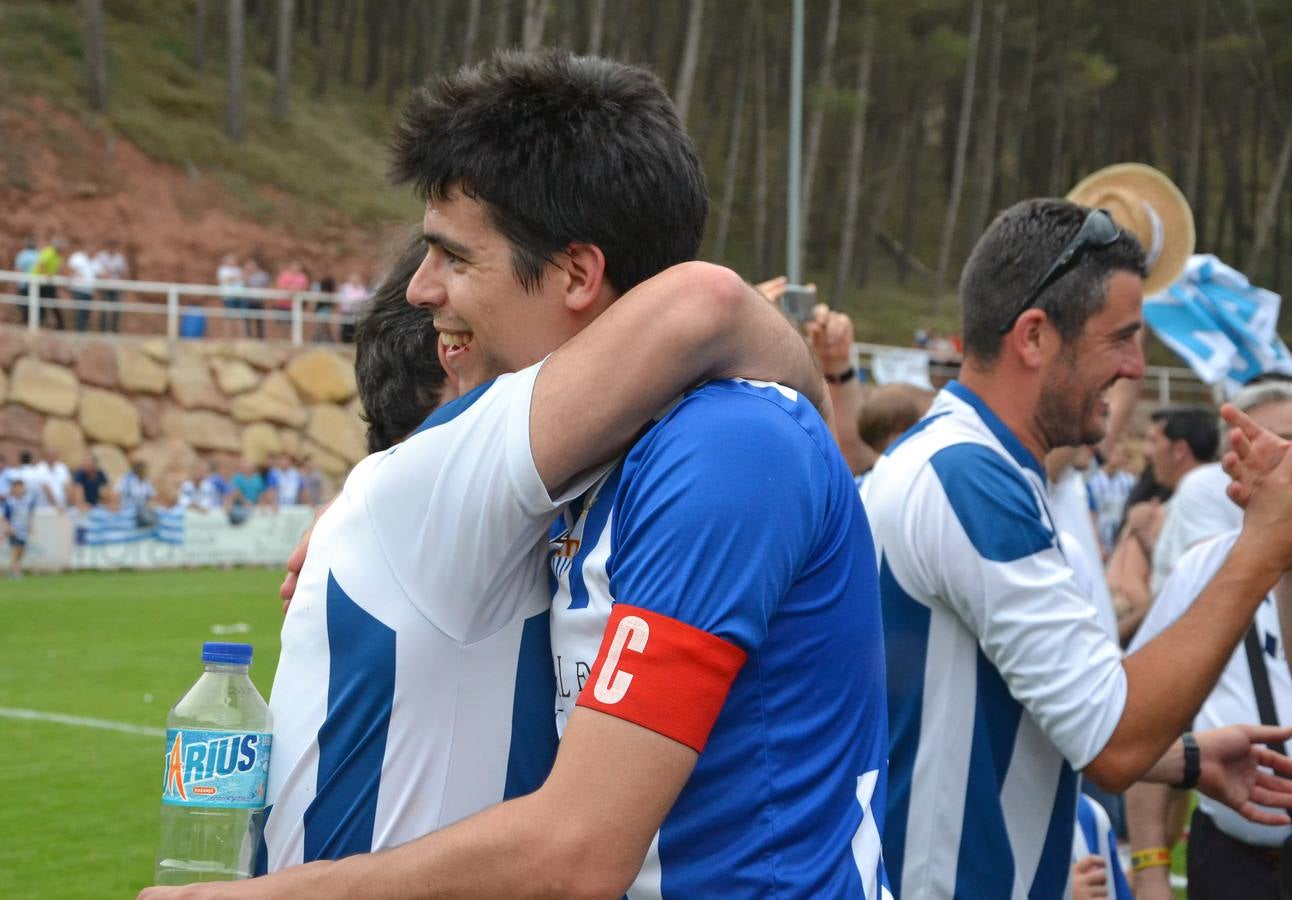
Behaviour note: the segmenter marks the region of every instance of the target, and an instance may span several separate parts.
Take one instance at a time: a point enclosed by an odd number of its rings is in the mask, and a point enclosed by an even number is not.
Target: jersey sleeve
[[[533,595],[531,588],[541,572],[532,555],[544,539],[555,511],[602,473],[590,472],[558,497],[550,496],[535,466],[530,445],[529,412],[538,365],[501,378],[435,413],[423,429],[372,462],[368,472],[345,490],[361,491],[371,522],[391,566],[410,599],[437,627],[461,641],[475,641],[503,627]]]
[[[1009,690],[1074,767],[1081,770],[1107,745],[1126,703],[1127,685],[1119,648],[1100,627],[1092,601],[1082,593],[1042,512],[1043,506],[1034,489],[1018,470],[988,446],[965,442],[940,450],[920,472],[910,493],[932,501],[906,509],[906,529],[913,546],[937,548],[938,563],[926,567],[929,593],[944,599],[976,635],[981,651],[1001,674]]]
[[[700,751],[740,668],[765,640],[769,623],[820,533],[821,510],[831,492],[821,449],[789,410],[753,392],[702,391],[689,397],[639,443],[627,459],[617,499],[612,545],[610,592],[616,604],[580,704],[632,721]]]

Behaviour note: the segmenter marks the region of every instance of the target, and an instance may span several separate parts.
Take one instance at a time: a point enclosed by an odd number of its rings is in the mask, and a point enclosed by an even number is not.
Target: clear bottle
[[[247,675],[253,652],[250,644],[206,642],[202,650],[203,674],[168,714],[161,816],[161,835],[156,867],[156,883],[165,886],[251,877],[263,823],[272,727],[269,708]]]

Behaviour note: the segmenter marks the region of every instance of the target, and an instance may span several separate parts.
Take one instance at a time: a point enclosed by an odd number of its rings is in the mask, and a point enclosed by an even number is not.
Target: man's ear
[[[563,287],[565,307],[574,312],[583,312],[599,300],[605,281],[605,256],[597,245],[582,243],[569,244],[556,258],[556,265],[566,274]]]
[[[1052,329],[1046,328],[1048,320],[1044,312],[1038,309],[1032,308],[1023,313],[1010,331],[1002,339],[1012,347],[1025,367],[1031,369],[1038,369],[1043,367],[1051,354],[1050,342],[1057,336]]]

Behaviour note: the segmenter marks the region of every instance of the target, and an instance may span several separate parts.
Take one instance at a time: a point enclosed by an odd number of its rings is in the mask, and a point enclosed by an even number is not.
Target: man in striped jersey
[[[878,545],[889,685],[891,778],[884,847],[896,894],[922,898],[1063,897],[1069,881],[1078,770],[1106,790],[1121,791],[1143,775],[1184,731],[1225,664],[1260,600],[1292,559],[1292,531],[1285,527],[1292,499],[1292,453],[1274,475],[1236,491],[1247,503],[1246,526],[1224,566],[1185,617],[1124,662],[1117,644],[1101,629],[1061,552],[1046,497],[1042,460],[1052,447],[1094,443],[1103,437],[1108,391],[1119,379],[1141,377],[1144,363],[1138,337],[1146,262],[1143,250],[1107,213],[1056,200],[1031,200],[1004,211],[978,242],[961,279],[966,358],[960,379],[942,390],[928,414],[877,463],[865,499]],[[1205,746],[1199,770],[1197,750],[1177,743],[1170,759],[1153,768],[1156,778],[1198,784],[1237,806],[1267,796],[1271,780],[1244,764],[1225,765]],[[1262,466],[1281,458],[1286,445],[1244,419],[1244,436],[1257,439]]]
[[[614,470],[617,485],[581,506],[608,521],[613,561],[577,561],[588,582],[599,571],[608,582],[557,612],[573,615],[556,652],[586,665],[589,686],[568,719],[552,774],[539,790],[384,854],[297,867],[243,888],[249,896],[728,896],[889,897],[879,844],[885,784],[886,714],[873,546],[849,471],[826,425],[802,394],[780,384],[715,379],[675,400]],[[776,311],[743,309],[750,290],[730,284],[733,274],[693,262],[659,272],[679,246],[697,252],[707,204],[695,154],[657,78],[642,69],[569,55],[505,53],[418,96],[400,131],[401,166],[424,190],[426,259],[409,286],[409,301],[434,310],[445,362],[467,394],[431,417],[431,426],[361,471],[370,480],[384,467],[409,466],[377,498],[398,509],[395,485],[416,483],[423,444],[451,432],[454,451],[421,468],[423,480],[444,484],[448,534],[411,521],[380,522],[384,543],[432,594],[461,595],[449,625],[495,620],[515,591],[479,591],[496,570],[548,580],[526,551],[532,526],[604,447],[606,422],[646,421],[663,406],[642,389],[692,365],[698,378],[718,379],[700,360]],[[529,702],[538,678],[514,679],[514,696],[477,696],[469,689],[490,686],[462,671],[457,705],[422,728],[443,742]],[[390,788],[395,802],[421,803],[420,792],[459,789],[437,769],[436,778]],[[687,334],[687,296],[717,291],[719,312]],[[517,482],[528,490],[513,507],[454,521]],[[773,331],[757,349],[776,357],[806,352],[798,337]],[[404,703],[447,690],[445,678],[410,679]],[[500,457],[500,477],[461,484],[456,476]],[[658,206],[683,206],[682,227],[662,228],[650,213]],[[375,789],[355,782],[350,795],[381,806],[388,794],[384,778]],[[462,752],[507,757],[506,740],[474,742]],[[322,580],[323,566],[306,561],[297,593]],[[342,797],[331,809],[341,838],[350,837]],[[662,285],[651,316],[633,295]],[[554,690],[537,707],[550,730]],[[352,681],[341,701],[374,693]],[[393,752],[418,751],[406,734]],[[476,647],[459,636],[461,654]]]

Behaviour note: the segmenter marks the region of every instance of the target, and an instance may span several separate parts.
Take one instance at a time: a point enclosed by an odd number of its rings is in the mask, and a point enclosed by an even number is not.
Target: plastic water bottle
[[[156,868],[156,884],[169,885],[248,878],[252,873],[263,821],[271,743],[271,716],[267,705],[247,675],[254,651],[250,644],[206,642],[202,650],[203,673],[168,715],[161,817],[161,835]]]

